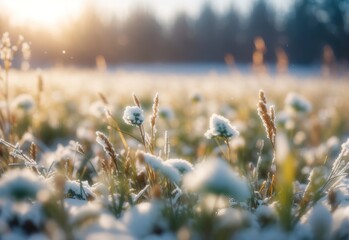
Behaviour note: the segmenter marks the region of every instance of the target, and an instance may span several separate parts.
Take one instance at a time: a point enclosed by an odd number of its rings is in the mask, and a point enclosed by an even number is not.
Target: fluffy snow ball
[[[124,112],[123,119],[124,120],[126,124],[134,126],[140,126],[144,121],[144,117],[143,110],[137,106],[127,106]]]
[[[236,128],[231,125],[228,119],[227,119],[222,116],[215,114],[213,114],[210,119],[209,129],[205,134],[205,136],[209,139],[215,138],[216,137],[220,137],[228,139],[230,139],[239,135],[239,133],[236,129]]]

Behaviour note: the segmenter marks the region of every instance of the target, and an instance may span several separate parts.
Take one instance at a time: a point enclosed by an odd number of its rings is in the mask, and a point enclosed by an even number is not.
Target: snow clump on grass
[[[310,102],[301,96],[293,92],[290,92],[286,97],[285,102],[287,109],[289,109],[294,112],[307,113],[311,111],[312,110],[312,106]]]
[[[135,238],[139,239],[147,237],[155,233],[154,230],[157,229],[161,229],[166,228],[163,220],[161,216],[162,215],[163,205],[160,201],[153,201],[151,202],[144,202],[134,206],[125,212],[124,216],[122,217],[121,222],[125,225],[128,230]]]
[[[317,205],[313,207],[309,217],[308,220],[309,225],[315,239],[330,239],[330,235],[332,223],[332,217],[330,211],[325,207],[321,204],[317,204]]]
[[[159,172],[165,176],[174,183],[178,184],[181,182],[182,178],[179,171],[176,167],[172,166],[171,163],[167,163],[167,161],[164,161],[160,158],[153,155],[147,153],[141,152],[142,153],[138,153],[138,155],[143,161],[149,165],[155,170]]]
[[[277,213],[275,208],[271,206],[261,205],[259,206],[258,206],[255,212],[255,215],[257,220],[261,227],[264,227],[272,225],[277,222]]]
[[[205,136],[209,139],[217,137],[220,137],[230,139],[239,135],[239,132],[230,124],[229,120],[220,115],[214,114],[213,114],[210,119],[209,129],[205,134]]]
[[[105,116],[106,114],[106,105],[101,101],[97,101],[93,103],[92,103],[89,109],[89,113],[93,116],[95,116],[97,118],[101,118]]]
[[[169,165],[170,165],[175,168],[182,174],[184,174],[193,171],[194,168],[192,164],[189,162],[185,160],[181,159],[169,159],[164,162]]]
[[[15,169],[14,170],[10,170],[3,174],[0,180],[0,197],[9,198],[17,200],[27,199],[28,198],[35,199],[39,191],[45,189],[45,185],[43,183],[42,179],[35,175],[32,170],[26,169],[23,170]]]
[[[164,119],[169,120],[173,120],[175,118],[175,114],[171,107],[170,106],[166,106],[164,107],[160,107],[159,110],[159,116]]]
[[[345,206],[347,207],[344,207],[335,211],[332,216],[333,217],[332,234],[332,239],[348,239],[349,233],[349,206]]]
[[[144,121],[144,116],[143,111],[140,107],[136,106],[127,106],[125,109],[123,117],[123,121],[124,120],[126,124],[134,126],[140,126]]]
[[[241,229],[248,229],[252,227],[257,227],[257,224],[254,219],[252,214],[249,212],[241,209],[225,208],[218,211],[217,216],[218,216],[217,223],[218,228],[223,230],[224,229],[231,229],[232,231],[240,230],[244,231]],[[232,238],[235,239],[242,239],[240,238]],[[254,238],[249,238],[252,239],[256,239]]]
[[[225,195],[233,198],[239,201],[243,201],[250,197],[250,190],[248,185],[246,181],[239,176],[236,172],[231,169],[228,163],[220,159],[212,159],[201,163],[196,166],[193,172],[189,173],[184,176],[183,183],[184,187],[189,191],[194,192],[208,192],[213,193],[219,195]]]
[[[79,182],[77,181],[67,180],[65,184],[64,192],[67,197],[76,199],[85,200],[95,199],[96,196],[95,195],[92,190],[87,181],[83,181]]]
[[[34,109],[35,106],[35,102],[32,96],[28,94],[22,94],[18,96],[12,101],[12,107],[15,109],[20,109],[26,112],[29,112]]]
[[[47,168],[52,168],[50,167],[56,168],[60,166],[62,164],[67,164],[70,160],[73,165],[74,169],[73,175],[74,174],[75,174],[77,170],[81,163],[82,158],[82,154],[78,154],[78,143],[73,141],[70,141],[68,145],[64,146],[61,144],[58,145],[56,151],[52,152],[49,152],[45,153],[41,163]]]

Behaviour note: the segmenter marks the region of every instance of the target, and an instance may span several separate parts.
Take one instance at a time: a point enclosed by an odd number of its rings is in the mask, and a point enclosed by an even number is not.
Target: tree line
[[[9,26],[6,15],[0,16],[0,32],[9,31],[12,35],[21,34],[31,42],[32,54],[32,64],[48,66],[55,64],[91,66],[96,64],[96,56],[103,56],[108,64],[135,62],[222,62],[227,54],[233,57],[235,62],[244,63],[251,62],[253,53],[255,49],[254,41],[258,36],[264,40],[266,49],[264,58],[266,62],[276,62],[276,49],[281,49],[287,54],[289,62],[299,64],[314,64],[322,62],[324,53],[323,48],[331,49],[336,60],[344,63],[349,60],[349,0],[297,0],[283,16],[279,15],[273,7],[264,0],[257,0],[254,4],[248,15],[242,15],[232,6],[222,14],[217,14],[209,3],[202,6],[200,14],[195,18],[190,17],[184,12],[178,13],[172,23],[168,25],[159,22],[152,12],[141,8],[135,8],[128,18],[122,21],[115,16],[108,22],[103,21],[92,5],[88,5],[81,13],[79,17],[58,29],[53,33],[42,28],[31,28],[27,26],[17,27]]]

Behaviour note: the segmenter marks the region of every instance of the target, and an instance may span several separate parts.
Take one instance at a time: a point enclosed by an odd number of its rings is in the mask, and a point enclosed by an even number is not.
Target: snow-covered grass
[[[349,165],[349,102],[347,98],[348,83],[339,78],[329,82],[322,79],[297,79],[291,76],[243,75],[236,73],[228,75],[176,75],[117,72],[102,73],[89,70],[54,70],[23,72],[9,71],[9,102],[0,98],[0,235],[5,239],[161,239],[346,239],[349,235],[349,191],[347,173]],[[260,89],[265,91],[258,96]]]

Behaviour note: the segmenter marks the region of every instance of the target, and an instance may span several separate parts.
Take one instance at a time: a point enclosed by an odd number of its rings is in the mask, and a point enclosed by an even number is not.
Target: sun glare
[[[11,20],[13,24],[29,24],[37,26],[53,27],[65,22],[68,18],[72,17],[77,14],[80,10],[82,5],[82,1],[78,0],[71,1],[67,0],[28,0],[24,1],[16,0],[3,0],[2,2],[3,6],[8,9],[11,15]]]

